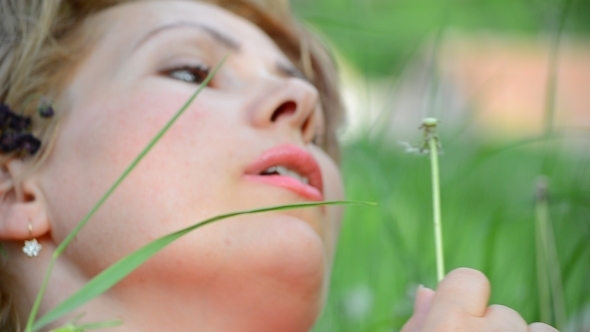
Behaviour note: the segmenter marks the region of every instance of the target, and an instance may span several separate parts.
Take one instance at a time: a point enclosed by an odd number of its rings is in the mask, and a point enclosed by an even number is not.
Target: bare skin
[[[41,308],[42,313],[60,302],[117,259],[152,240],[218,214],[259,207],[344,198],[342,183],[336,163],[313,142],[323,129],[323,117],[316,88],[295,71],[294,66],[269,37],[255,25],[214,5],[191,1],[141,1],[112,7],[95,17],[98,38],[88,57],[79,66],[55,107],[67,113],[53,149],[43,166],[21,179],[27,165],[17,158],[6,165],[3,184],[15,186],[10,198],[2,201],[0,236],[9,252],[11,273],[19,277],[15,296],[22,317],[27,317],[47,265],[55,249],[142,148],[199,86],[206,74],[228,53],[229,59],[191,106],[85,227],[58,262]],[[103,296],[80,309],[86,322],[119,319],[125,323],[112,331],[192,331],[196,325],[199,331],[305,331],[312,327],[321,309],[341,216],[341,207],[313,208],[246,216],[211,224],[176,241]],[[28,220],[44,249],[36,259],[27,258],[21,251],[22,241],[29,238]],[[274,165],[286,168],[291,174],[262,174]]]
[[[323,115],[317,104],[318,93],[314,86],[299,75],[279,48],[256,26],[218,7],[193,1],[141,1],[115,7],[99,14],[96,20],[99,37],[89,57],[80,64],[56,106],[67,113],[51,154],[40,168],[27,172],[28,164],[17,158],[4,165],[0,178],[0,239],[10,255],[9,272],[18,277],[14,294],[21,317],[27,317],[45,271],[55,249],[141,149],[202,82],[203,76],[229,52],[228,62],[179,121],[89,223],[57,263],[41,308],[41,314],[56,305],[117,259],[154,239],[220,213],[264,206],[344,198],[339,168],[313,141],[323,131]],[[210,225],[172,244],[103,296],[80,309],[86,322],[121,319],[125,325],[105,331],[296,332],[309,331],[320,314],[341,218],[341,208],[328,207],[266,214],[233,219]],[[472,270],[457,270],[442,281],[436,293],[425,289],[419,292],[415,314],[403,331],[491,331],[498,328],[510,331],[553,331],[544,325],[527,326],[519,315],[505,307],[487,306],[490,288],[484,276]],[[28,223],[44,248],[39,256],[32,260],[21,253],[22,241],[30,238]],[[263,171],[274,164],[291,167],[298,173],[270,178]]]
[[[558,330],[546,324],[536,323],[527,326],[523,318],[515,311],[505,306],[499,305],[488,306],[490,294],[490,284],[486,277],[480,272],[472,269],[460,268],[449,273],[439,284],[436,291],[426,288],[419,289],[416,296],[414,314],[401,331],[403,332],[451,331],[480,332],[503,331],[526,332],[554,332]]]

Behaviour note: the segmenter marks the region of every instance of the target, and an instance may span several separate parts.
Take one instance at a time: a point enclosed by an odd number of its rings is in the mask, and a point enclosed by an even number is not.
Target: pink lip
[[[310,153],[295,145],[290,144],[276,147],[266,151],[247,167],[244,178],[285,188],[294,192],[310,200],[319,201],[323,200],[323,182],[321,172],[317,162]],[[262,172],[272,166],[283,166],[294,171],[308,179],[308,185],[298,180],[288,176],[276,175],[261,175]]]

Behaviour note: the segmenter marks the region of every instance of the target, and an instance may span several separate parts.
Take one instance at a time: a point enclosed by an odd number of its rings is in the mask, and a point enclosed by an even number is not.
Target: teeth
[[[284,166],[272,166],[270,167],[261,173],[264,174],[276,174],[274,173],[284,176],[288,176],[296,179],[303,183],[308,184],[309,180],[305,177],[292,170],[291,170]]]

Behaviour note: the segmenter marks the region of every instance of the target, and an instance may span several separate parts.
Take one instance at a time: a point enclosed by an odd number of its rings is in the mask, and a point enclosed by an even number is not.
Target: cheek
[[[344,187],[340,170],[333,160],[324,153],[321,149],[315,147],[311,150],[313,154],[319,162],[322,172],[324,184],[324,192],[326,200],[330,201],[341,200],[345,199],[344,191]],[[333,256],[341,224],[343,212],[343,207],[336,205],[334,206],[327,206],[325,210],[326,212],[325,246],[329,257]]]
[[[220,188],[220,184],[214,182],[216,172],[228,172],[206,161],[218,159],[215,154],[221,153],[223,141],[212,144],[203,139],[212,137],[217,119],[208,115],[216,112],[202,112],[195,103],[178,121],[122,184],[91,221],[78,238],[86,240],[75,243],[77,247],[97,245],[103,247],[99,242],[109,238],[111,251],[95,253],[95,264],[99,266],[106,264],[121,253],[127,252],[155,237],[176,229],[178,225],[169,222],[171,214],[179,209],[177,205],[188,206],[202,201],[204,206],[213,206],[208,200],[220,196],[209,190],[196,189],[197,183],[204,188]],[[65,121],[52,153],[47,161],[44,185],[48,196],[54,242],[60,242],[93,206],[130,163],[170,118],[186,98],[168,93],[164,99],[160,94],[137,94],[132,97],[123,96],[94,102],[90,101],[73,108],[72,113]],[[71,251],[85,252],[85,260],[91,261],[93,248],[78,248]],[[130,219],[143,221],[130,223]]]
[[[83,173],[91,170],[96,178],[115,179],[146,146],[173,116],[188,98],[188,92],[160,91],[157,85],[153,84],[138,91],[131,91],[125,94],[108,91],[96,95],[109,95],[110,99],[90,99],[73,107],[73,110],[60,134],[55,150],[56,160],[75,160]],[[213,138],[216,131],[221,131],[217,127],[224,123],[218,119],[218,110],[210,108],[207,103],[193,103],[175,122],[156,145],[151,155],[157,150],[165,151],[172,156],[176,156],[180,159],[187,154],[195,154],[195,146],[202,145],[204,140]]]

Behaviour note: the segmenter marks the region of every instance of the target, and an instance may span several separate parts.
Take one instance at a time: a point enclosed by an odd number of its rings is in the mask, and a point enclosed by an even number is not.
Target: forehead
[[[109,44],[116,47],[134,48],[145,40],[160,33],[160,31],[173,30],[177,27],[197,27],[201,30],[213,35],[220,33],[218,40],[228,39],[228,44],[236,44],[237,48],[271,56],[276,60],[277,56],[282,59],[287,59],[271,38],[255,25],[249,21],[215,5],[198,1],[184,0],[151,0],[126,3],[111,8],[100,13],[96,18],[99,22],[99,29],[104,40],[108,40]]]

